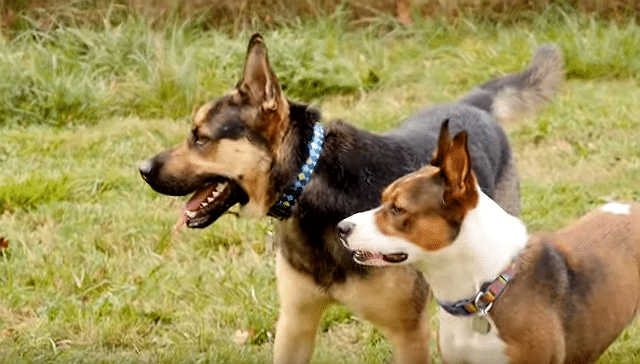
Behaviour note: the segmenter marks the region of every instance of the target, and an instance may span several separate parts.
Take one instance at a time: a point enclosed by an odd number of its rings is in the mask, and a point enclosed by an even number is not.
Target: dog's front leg
[[[378,327],[392,343],[394,349],[395,363],[400,364],[430,364],[429,341],[430,332],[426,307],[429,297],[429,292],[427,284],[413,268],[404,265],[372,269],[365,277],[353,277],[342,284],[334,286],[331,294],[337,301],[345,304],[360,316],[368,320]]]
[[[385,332],[392,343],[395,350],[395,362],[398,364],[414,364],[423,363],[427,364],[431,363],[431,359],[429,347],[429,338],[430,330],[428,326],[426,318],[416,326],[410,327],[405,327],[399,330],[386,330]]]
[[[280,300],[280,315],[277,323],[274,347],[274,364],[289,364],[308,363],[313,352],[317,330],[322,314],[331,302],[330,298],[316,285],[312,278],[297,271],[287,262],[279,251],[276,257],[276,270],[277,284]]]

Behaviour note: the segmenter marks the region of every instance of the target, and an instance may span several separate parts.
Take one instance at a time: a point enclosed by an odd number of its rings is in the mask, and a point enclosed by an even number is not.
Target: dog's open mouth
[[[408,255],[402,252],[396,253],[386,254],[370,252],[370,251],[357,250],[353,252],[353,258],[357,263],[365,265],[382,266],[396,263],[400,263],[408,259]]]
[[[218,219],[224,212],[237,203],[245,204],[248,200],[247,194],[232,180],[223,178],[219,178],[194,193],[190,199],[186,202],[176,223],[175,228],[179,229],[185,225],[190,228],[203,228],[208,226]]]

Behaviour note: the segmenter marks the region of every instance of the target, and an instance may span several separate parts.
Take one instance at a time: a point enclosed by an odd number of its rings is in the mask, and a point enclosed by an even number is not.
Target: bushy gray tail
[[[546,44],[539,47],[527,68],[519,73],[504,76],[489,81],[472,90],[462,98],[461,102],[473,105],[492,113],[500,122],[505,123],[513,122],[520,118],[536,113],[558,90],[565,80],[563,59],[558,48],[552,45]]]

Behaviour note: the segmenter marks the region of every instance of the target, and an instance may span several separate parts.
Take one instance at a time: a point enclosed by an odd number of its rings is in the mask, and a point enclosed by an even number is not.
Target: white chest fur
[[[437,299],[449,302],[454,302],[474,295],[484,282],[491,282],[508,265],[525,245],[527,240],[526,228],[520,220],[509,215],[485,195],[480,192],[477,207],[467,213],[458,236],[449,247],[436,252],[429,253],[418,265],[431,285]],[[439,333],[439,340],[443,361],[449,364],[499,364],[508,362],[505,352],[506,344],[499,337],[499,332],[492,321],[491,330],[485,335],[472,330],[473,317],[463,317],[453,316],[440,308],[439,317],[440,324]]]
[[[439,315],[440,327],[438,333],[438,339],[443,361],[449,364],[494,364],[507,363],[507,358],[504,352],[506,344],[498,337],[498,331],[493,323],[491,323],[491,330],[486,334],[480,334],[472,330],[472,322],[473,318],[452,316],[440,308]]]

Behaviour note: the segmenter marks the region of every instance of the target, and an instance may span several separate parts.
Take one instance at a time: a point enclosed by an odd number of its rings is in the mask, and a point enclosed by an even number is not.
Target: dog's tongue
[[[386,265],[382,254],[366,251],[357,251],[353,253],[353,258],[357,263],[365,265],[380,266]]]
[[[190,218],[187,214],[188,211],[193,211],[197,210],[204,200],[212,194],[217,188],[217,184],[214,183],[200,190],[193,195],[183,206],[181,210],[178,218],[173,228],[175,230],[179,230],[183,229],[186,225]]]
[[[385,254],[359,250],[354,252],[353,258],[357,263],[365,265],[378,266],[386,266],[392,263],[399,263],[404,261],[408,257],[406,253],[399,253]]]
[[[205,199],[212,195],[212,194],[218,187],[218,183],[213,184],[209,185],[198,191],[185,203],[184,207],[185,211],[195,211],[203,203]]]
[[[237,203],[244,204],[248,203],[248,196],[244,192],[236,183],[231,180],[222,179],[212,183],[195,192],[193,196],[186,202],[174,227],[175,230],[181,230],[185,225],[191,228],[205,228],[214,222],[225,212],[231,207]]]

